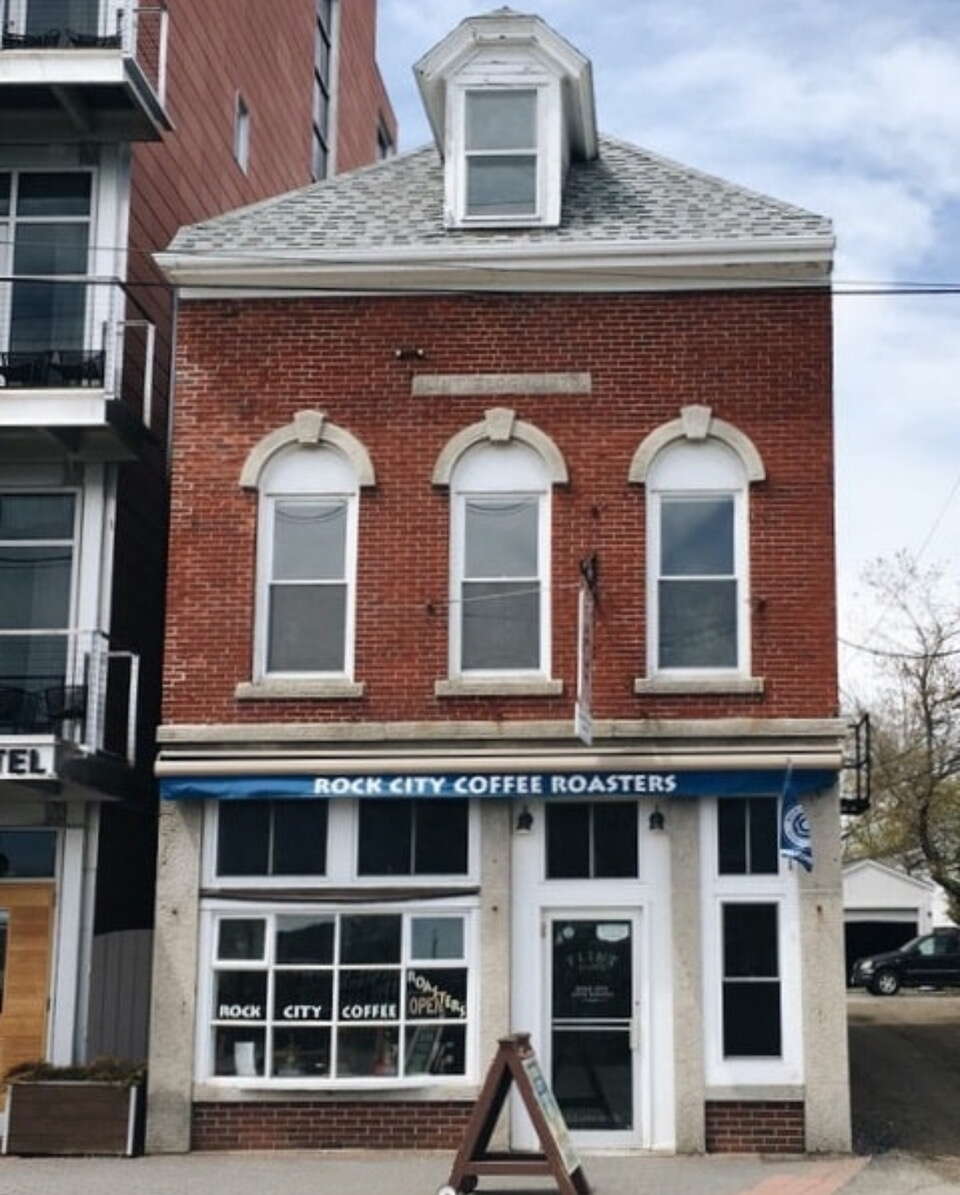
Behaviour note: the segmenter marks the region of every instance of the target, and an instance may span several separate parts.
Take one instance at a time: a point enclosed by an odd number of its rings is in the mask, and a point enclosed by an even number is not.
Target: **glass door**
[[[548,1042],[552,1088],[570,1129],[583,1146],[641,1146],[640,1087],[640,998],[638,964],[639,918],[635,913],[614,911],[588,915],[549,915],[546,934],[549,945]]]

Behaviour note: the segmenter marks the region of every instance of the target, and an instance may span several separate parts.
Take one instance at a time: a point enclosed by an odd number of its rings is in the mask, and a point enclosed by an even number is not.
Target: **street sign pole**
[[[581,581],[578,597],[578,658],[577,691],[574,714],[574,734],[587,746],[593,745],[592,693],[594,636],[597,578],[597,556],[593,555],[580,563]]]

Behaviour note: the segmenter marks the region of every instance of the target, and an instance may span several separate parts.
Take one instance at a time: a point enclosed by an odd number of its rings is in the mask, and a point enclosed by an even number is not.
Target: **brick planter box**
[[[2,1153],[30,1155],[93,1155],[130,1156],[141,1149],[143,1112],[142,1085],[107,1081],[39,1081],[9,1083],[7,1090],[7,1128]]]

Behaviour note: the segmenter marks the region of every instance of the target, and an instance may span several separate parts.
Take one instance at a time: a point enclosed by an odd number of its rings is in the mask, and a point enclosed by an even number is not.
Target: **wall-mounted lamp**
[[[649,829],[652,831],[663,831],[665,827],[665,819],[663,814],[657,806],[651,813],[649,817]]]
[[[515,827],[516,834],[531,834],[533,826],[533,816],[528,807],[524,806],[517,816]]]
[[[426,355],[425,350],[419,347],[406,345],[396,348],[393,355],[397,361],[414,361],[423,360]]]

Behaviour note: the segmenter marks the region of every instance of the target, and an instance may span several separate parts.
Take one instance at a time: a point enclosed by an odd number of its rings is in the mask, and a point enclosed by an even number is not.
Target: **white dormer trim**
[[[570,159],[590,159],[597,155],[597,133],[590,62],[541,20],[504,9],[484,17],[469,18],[425,56],[414,69],[445,169],[444,221],[447,228],[506,227],[557,227],[560,222],[563,185]],[[536,96],[535,144],[529,148],[536,156],[535,204],[533,212],[470,212],[468,203],[469,159],[475,162],[486,152],[496,155],[496,147],[471,151],[467,143],[467,110],[472,92],[534,92]],[[519,146],[512,153],[525,156]]]
[[[598,156],[597,131],[591,62],[540,18],[502,10],[489,14],[468,18],[422,57],[414,66],[414,72],[438,149],[442,155],[446,149],[447,105],[447,84],[466,62],[480,51],[490,55],[521,48],[528,53],[533,52],[555,77],[565,79],[570,101],[565,107],[565,117],[573,157],[590,160]]]

